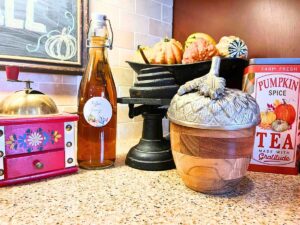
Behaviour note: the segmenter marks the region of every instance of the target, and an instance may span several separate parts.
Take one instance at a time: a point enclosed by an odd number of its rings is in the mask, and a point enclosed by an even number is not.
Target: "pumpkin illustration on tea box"
[[[292,125],[294,123],[296,116],[296,112],[294,108],[291,104],[287,104],[285,100],[283,100],[283,103],[279,104],[275,109],[274,111],[276,115],[276,119],[285,121],[290,125]]]
[[[283,132],[289,129],[289,125],[286,121],[282,120],[275,120],[272,124],[272,129],[275,131],[279,132]]]
[[[268,111],[268,110],[264,112],[262,112],[260,113],[261,119],[261,126],[264,127],[269,127],[276,119],[276,114],[272,111]]]

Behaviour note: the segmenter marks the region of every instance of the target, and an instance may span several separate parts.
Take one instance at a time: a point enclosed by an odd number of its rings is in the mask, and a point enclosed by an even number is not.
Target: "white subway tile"
[[[173,9],[172,7],[164,6],[163,4],[162,11],[162,19],[163,21],[171,24],[172,22],[173,24]]]
[[[133,85],[134,78],[134,74],[132,69],[125,68],[121,67],[114,67],[112,68],[112,72],[114,79],[114,80],[117,86],[123,85],[124,86],[129,86]]]
[[[130,96],[129,92],[130,86],[118,86],[117,91],[117,96],[120,97],[128,97]]]
[[[64,75],[66,76],[62,76],[62,83],[65,84],[77,84],[77,80],[78,78],[76,77],[80,77],[81,79],[81,76],[74,76]]]
[[[120,66],[129,68],[129,66],[126,62],[126,61],[130,60],[128,61],[132,60],[132,58],[135,52],[135,50],[121,49],[119,49],[119,56],[118,65]]]
[[[134,13],[129,13],[125,11],[121,11],[120,13],[119,22],[120,26],[120,30],[130,31],[135,32],[148,33],[149,31],[149,17],[141,15],[138,15]]]
[[[172,26],[169,24],[158,21],[159,20],[150,19],[149,28],[149,33],[152,35],[162,37],[172,37]]]
[[[134,45],[134,33],[130,31],[120,30],[116,30],[114,31],[115,37],[115,46],[116,48],[120,48],[133,49]]]
[[[117,120],[118,123],[126,123],[133,122],[133,119],[130,119],[128,115],[129,111],[128,105],[124,104],[125,105],[121,104],[118,104]]]
[[[101,0],[90,0],[89,11],[90,19],[95,12],[107,15],[108,19],[110,19],[112,26],[113,29],[118,29],[119,27],[119,7],[117,7],[113,4],[111,4],[107,1]]]
[[[168,6],[173,7],[173,0],[154,0],[156,1],[163,4],[163,5],[167,5]]]
[[[54,100],[57,105],[62,106],[76,106],[77,104],[77,93],[78,95],[77,85],[65,84],[40,84],[39,87],[44,93],[50,96]]]
[[[141,137],[142,133],[142,122],[132,122],[130,123],[118,123],[117,130],[117,138],[120,139],[137,139]]]
[[[139,33],[135,33],[135,41],[134,45],[137,50],[137,48],[138,45],[153,46],[153,45],[161,40],[161,37],[145,34]]]
[[[136,13],[141,15],[148,16],[155,19],[161,20],[161,4],[157,2],[150,0],[137,0],[136,3]]]

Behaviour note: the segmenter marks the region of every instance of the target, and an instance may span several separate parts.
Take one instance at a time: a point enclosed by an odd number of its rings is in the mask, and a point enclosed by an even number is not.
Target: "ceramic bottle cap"
[[[212,65],[209,73],[201,77],[188,82],[180,87],[177,93],[172,100],[167,114],[170,121],[177,124],[189,127],[204,129],[233,130],[248,128],[259,124],[260,120],[260,112],[259,107],[254,98],[250,95],[239,90],[225,88],[226,82],[224,78],[218,77],[221,58],[217,56],[212,58]]]

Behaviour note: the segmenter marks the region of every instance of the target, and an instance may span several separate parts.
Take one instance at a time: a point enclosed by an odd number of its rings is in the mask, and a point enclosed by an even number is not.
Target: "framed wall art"
[[[11,65],[19,65],[23,71],[42,72],[54,72],[70,74],[78,74],[82,72],[85,65],[86,50],[85,45],[87,31],[88,17],[88,0],[0,0],[0,66]]]

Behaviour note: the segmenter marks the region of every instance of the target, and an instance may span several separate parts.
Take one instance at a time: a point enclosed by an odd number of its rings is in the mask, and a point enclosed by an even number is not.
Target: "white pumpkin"
[[[272,124],[272,129],[275,131],[279,132],[283,132],[289,129],[289,125],[286,121],[280,120],[275,120]]]

